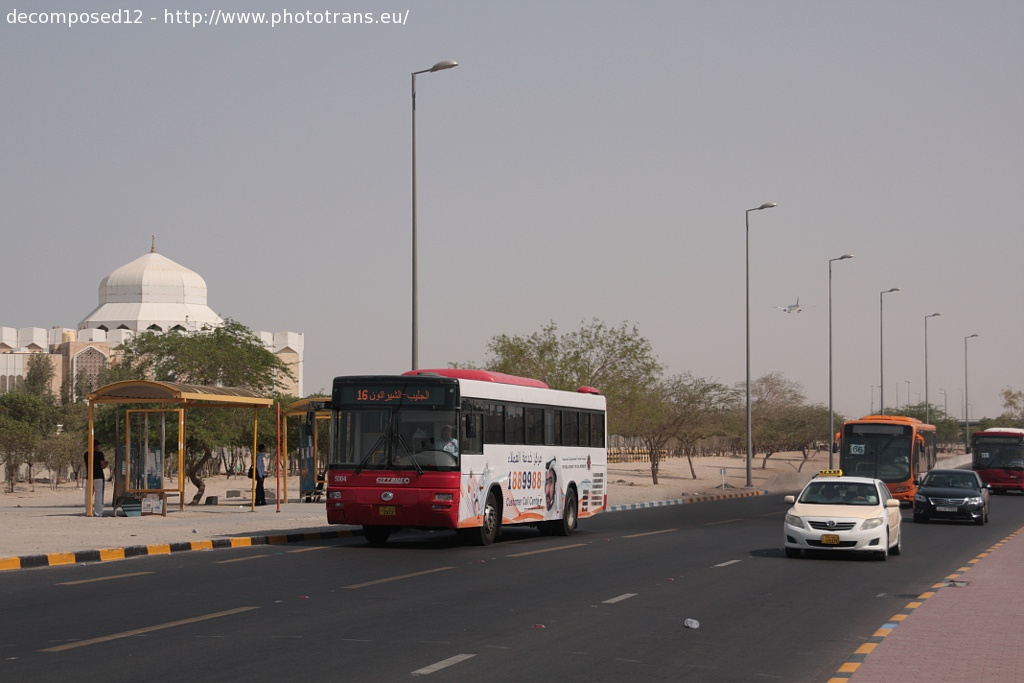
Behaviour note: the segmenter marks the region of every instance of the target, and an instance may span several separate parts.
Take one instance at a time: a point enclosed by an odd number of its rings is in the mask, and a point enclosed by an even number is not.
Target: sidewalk
[[[1022,527],[934,586],[885,623],[828,682],[852,681],[856,683],[962,683],[966,681],[996,683],[1024,681],[1024,649],[1021,645],[1020,625],[1024,611],[1024,591],[1020,590],[1019,574],[1024,563],[1024,531]]]

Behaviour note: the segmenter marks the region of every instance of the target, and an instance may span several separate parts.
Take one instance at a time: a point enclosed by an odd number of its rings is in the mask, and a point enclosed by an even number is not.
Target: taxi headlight
[[[798,516],[790,514],[787,514],[785,518],[786,524],[797,528],[805,528],[804,524],[801,518]]]
[[[983,499],[979,496],[975,496],[967,498],[966,503],[969,505],[977,505],[979,506],[983,504]]]
[[[880,517],[865,520],[861,526],[862,530],[869,530],[874,529],[884,524],[884,520]]]

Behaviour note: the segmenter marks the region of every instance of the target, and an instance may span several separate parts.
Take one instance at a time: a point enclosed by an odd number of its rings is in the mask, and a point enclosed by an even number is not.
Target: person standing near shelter
[[[261,443],[257,447],[255,470],[256,487],[255,492],[255,505],[266,505],[264,482],[266,475],[265,445]]]
[[[93,455],[93,467],[91,476],[93,492],[93,504],[92,509],[93,515],[102,517],[104,513],[103,501],[104,499],[104,489],[105,475],[104,470],[107,466],[107,462],[102,451],[94,450]],[[86,515],[89,511],[89,482],[88,479],[84,482],[85,496],[85,503]],[[88,469],[89,463],[89,453],[87,450],[84,454],[85,469]]]

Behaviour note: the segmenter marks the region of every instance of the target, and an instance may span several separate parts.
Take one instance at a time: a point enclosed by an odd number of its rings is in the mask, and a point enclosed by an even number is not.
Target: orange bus
[[[915,481],[936,464],[936,427],[914,418],[896,415],[869,415],[858,419],[844,422],[839,438],[839,466],[846,475],[877,478],[885,483],[893,497],[908,505],[912,503],[916,489]]]

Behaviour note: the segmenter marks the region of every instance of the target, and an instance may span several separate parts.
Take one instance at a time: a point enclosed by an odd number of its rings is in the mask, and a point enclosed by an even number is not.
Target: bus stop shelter
[[[324,487],[324,464],[319,461],[319,448],[318,431],[315,426],[320,420],[330,420],[329,397],[322,396],[301,399],[291,404],[282,413],[282,435],[283,443],[282,452],[287,460],[289,451],[288,442],[288,417],[299,417],[301,421],[299,427],[300,442],[298,452],[300,499],[309,502],[316,502]],[[287,501],[287,479],[286,477],[284,493]]]
[[[233,387],[219,387],[147,380],[126,380],[101,387],[87,395],[89,428],[87,473],[92,473],[95,453],[94,438],[95,406],[106,404],[147,404],[156,407],[135,409],[141,412],[176,413],[178,427],[177,431],[178,489],[129,488],[130,420],[126,419],[125,440],[125,492],[137,494],[158,494],[165,497],[167,493],[176,492],[179,498],[180,510],[184,510],[185,440],[186,431],[185,414],[187,410],[195,408],[218,408],[253,409],[253,451],[255,455],[258,423],[258,409],[268,407],[274,402],[248,389]],[[93,482],[91,476],[87,476],[88,494],[86,508],[86,516],[93,516]]]

